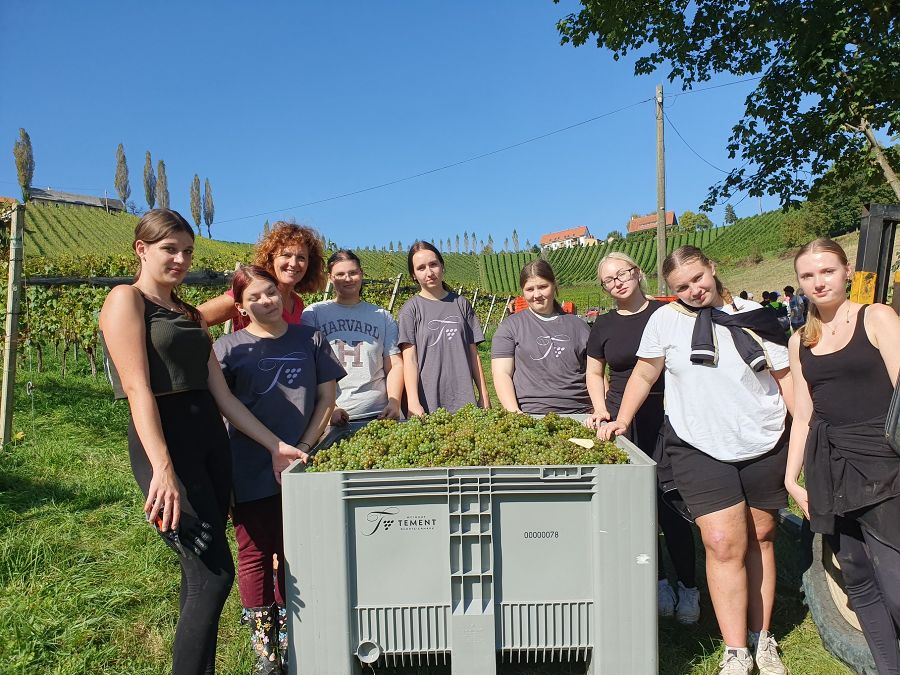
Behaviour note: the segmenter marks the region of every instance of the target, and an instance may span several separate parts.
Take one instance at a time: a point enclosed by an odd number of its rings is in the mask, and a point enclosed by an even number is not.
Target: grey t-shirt
[[[492,358],[514,358],[513,382],[519,406],[524,412],[542,414],[550,412],[567,413],[588,413],[593,409],[585,384],[587,345],[590,329],[580,318],[565,313],[550,320],[544,320],[527,310],[508,317],[500,324],[492,339]]]
[[[302,313],[302,323],[322,332],[330,344],[339,362],[341,362],[347,373],[338,386],[337,406],[347,411],[351,419],[366,417],[381,412],[387,404],[386,375],[383,359],[399,353],[397,324],[387,311],[367,302],[360,302],[354,305],[343,305],[330,300],[312,304]]]
[[[441,406],[452,413],[467,404],[477,402],[469,360],[469,346],[485,341],[480,324],[468,300],[450,291],[442,300],[430,300],[416,294],[402,306],[399,315],[399,343],[415,345],[418,363],[419,400],[426,412],[432,412]]]
[[[219,338],[213,347],[231,391],[268,429],[285,442],[296,445],[306,429],[316,404],[316,391],[318,384],[343,377],[346,373],[335,357],[329,344],[318,331],[303,325],[288,325],[286,333],[278,338],[259,338],[245,329]],[[228,431],[231,442],[235,502],[239,503],[261,499],[278,494],[280,490],[272,470],[271,456],[267,450],[229,424]]]

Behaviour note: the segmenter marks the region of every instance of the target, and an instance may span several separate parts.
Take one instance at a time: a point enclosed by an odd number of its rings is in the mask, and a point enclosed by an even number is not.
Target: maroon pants
[[[280,494],[268,498],[235,504],[231,510],[238,550],[238,584],[242,605],[247,608],[267,607],[275,603],[285,606],[285,571],[282,520],[282,503]],[[273,555],[278,557],[277,580],[274,572]]]

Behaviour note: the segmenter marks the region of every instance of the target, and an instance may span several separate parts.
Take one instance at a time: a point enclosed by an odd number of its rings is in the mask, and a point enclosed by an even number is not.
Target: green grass
[[[178,563],[141,517],[141,497],[131,475],[126,446],[127,409],[123,402],[113,402],[107,383],[83,375],[88,368],[82,358],[66,379],[20,369],[14,430],[25,433],[24,439],[0,452],[0,673],[53,673],[59,675],[90,673],[154,674],[167,672],[177,611]],[[793,542],[783,536],[778,545],[781,577],[774,629],[784,648],[784,657],[793,675],[837,675],[849,672],[826,654],[800,600]],[[703,618],[698,626],[686,628],[667,620],[660,623],[660,672],[666,675],[714,673],[720,650],[717,628],[704,590]],[[250,664],[245,629],[238,626],[239,602],[236,588],[228,600],[220,626],[217,672],[231,674],[249,671]],[[579,665],[534,667],[505,666],[502,673],[583,673]],[[480,350],[490,380],[489,341]],[[33,400],[26,394],[24,383],[30,376],[35,384]],[[436,668],[394,672],[446,673]]]

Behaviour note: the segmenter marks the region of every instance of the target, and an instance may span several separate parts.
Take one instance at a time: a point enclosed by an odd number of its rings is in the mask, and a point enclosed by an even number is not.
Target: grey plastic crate
[[[646,675],[657,673],[656,534],[655,464],[629,441],[617,439],[631,461],[626,465],[478,467],[307,473],[296,463],[283,474],[285,545],[291,642],[290,661],[293,675],[348,675],[360,672],[361,666],[450,664],[453,675],[488,675],[496,672],[496,659],[515,662],[587,661],[587,673]]]

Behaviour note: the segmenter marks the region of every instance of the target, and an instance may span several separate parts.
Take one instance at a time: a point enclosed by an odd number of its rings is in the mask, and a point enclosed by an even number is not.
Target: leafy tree
[[[464,249],[467,254],[470,252],[469,236],[468,232],[464,232],[463,238],[464,244]]]
[[[526,242],[525,246],[526,250],[531,250],[532,248],[532,244],[530,240],[531,239],[526,239]]]
[[[822,204],[814,202],[806,202],[798,208],[791,211],[787,216],[782,226],[782,244],[786,249],[802,245],[817,237],[827,234],[829,229],[829,223],[827,215],[827,210]]]
[[[446,252],[450,253],[451,251],[452,253],[452,242],[450,238],[448,237],[447,241],[447,245]]]
[[[457,234],[455,239],[456,247],[455,249],[457,254],[461,253],[460,252],[460,244],[461,240],[459,234]]]
[[[471,235],[471,244],[473,253],[477,253],[480,250],[477,244],[479,240],[476,237],[476,233],[472,230]],[[483,248],[483,242],[480,247]]]
[[[493,254],[494,250],[494,243],[492,237],[493,236],[489,234],[488,239],[488,252]]]
[[[120,199],[126,206],[131,193],[127,163],[123,145],[121,142],[117,147],[116,156],[117,163],[114,182],[116,191]]]
[[[270,233],[270,225],[268,220],[267,219],[264,223],[263,228],[263,236],[268,236]]]
[[[392,240],[389,244],[389,251],[393,253],[394,251],[394,244]]]
[[[738,219],[733,205],[729,204],[726,205],[724,213],[724,225],[731,225],[735,223]]]
[[[707,230],[714,226],[707,214],[703,213],[696,213],[686,209],[679,218],[679,225],[677,230],[683,232],[691,232],[699,230]]]
[[[145,198],[149,209],[153,209],[156,202],[156,192],[157,180],[153,169],[150,150],[145,153],[145,161],[143,177],[144,184]]]
[[[482,254],[483,252],[484,254],[485,250],[484,240],[479,240],[479,249]]]
[[[794,204],[807,195],[812,181],[866,145],[900,201],[900,178],[873,133],[880,129],[895,137],[900,131],[900,80],[897,76],[900,48],[896,33],[897,0],[788,0],[784,2],[730,3],[717,0],[697,0],[689,5],[682,0],[662,0],[652,3],[581,0],[582,9],[563,18],[557,25],[563,44],[582,45],[593,39],[598,46],[611,49],[616,60],[632,51],[641,51],[634,65],[635,74],[648,74],[668,63],[668,80],[680,79],[685,90],[710,79],[714,73],[728,73],[736,77],[760,76],[756,88],[746,97],[743,117],[733,126],[727,149],[731,158],[743,160],[720,182],[712,186],[702,207],[705,211],[720,200],[745,190],[752,196],[775,193],[783,206]]]
[[[868,203],[895,203],[896,199],[893,194],[883,175],[872,163],[865,151],[854,157],[848,157],[846,161],[829,171],[813,185],[810,195],[810,200],[820,204],[823,209],[823,215],[828,224],[827,232],[831,237],[849,232],[859,228],[862,205]],[[892,164],[900,165],[900,145],[896,145],[886,151]]]
[[[512,242],[513,250],[517,252],[520,250],[519,243],[519,237],[515,228],[512,233]]]
[[[503,247],[503,251],[506,252],[509,250],[509,239],[505,237]]]
[[[404,249],[403,245],[401,240],[398,240],[397,245],[397,250],[398,252],[402,252]]]
[[[163,160],[159,160],[157,164],[157,170],[156,193],[158,207],[162,209],[168,209],[170,204],[166,170],[165,164]]]
[[[620,230],[614,230],[609,232],[607,236],[607,240],[615,240],[613,241],[624,239],[624,236]]]
[[[207,227],[208,236],[211,240],[211,226],[214,220],[214,215],[215,207],[210,183],[208,178],[205,179],[203,198],[202,201],[202,211],[203,219]]]
[[[198,234],[202,234],[200,225],[201,221],[201,204],[200,183],[199,176],[195,174],[192,181],[190,192],[190,207],[192,218],[194,221]]]
[[[32,183],[35,165],[32,146],[29,134],[24,128],[19,128],[19,139],[14,142],[13,152],[16,166],[18,183],[21,190],[23,201],[27,202],[29,198],[29,193]]]

